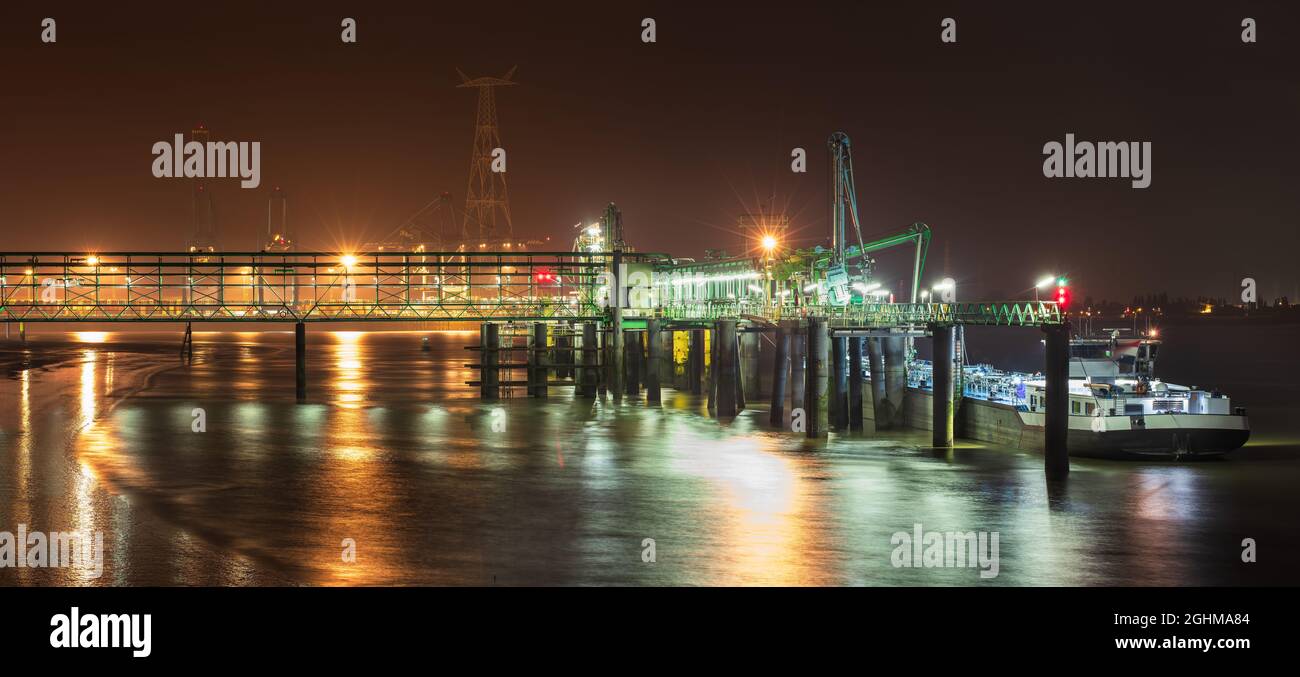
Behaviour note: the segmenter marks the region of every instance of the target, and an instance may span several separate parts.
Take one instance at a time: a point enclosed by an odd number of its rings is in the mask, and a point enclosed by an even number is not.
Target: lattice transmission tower
[[[513,233],[505,172],[492,172],[493,151],[502,147],[497,119],[494,88],[517,84],[511,79],[517,67],[513,67],[502,77],[481,77],[472,79],[457,69],[462,81],[458,88],[478,88],[478,105],[462,231],[462,237],[482,243],[508,241],[513,238]]]

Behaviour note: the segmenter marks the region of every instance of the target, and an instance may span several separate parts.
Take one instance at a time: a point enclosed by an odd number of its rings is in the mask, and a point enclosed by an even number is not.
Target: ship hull
[[[1068,449],[1070,456],[1123,460],[1146,460],[1168,459],[1187,460],[1221,458],[1228,453],[1242,447],[1249,440],[1249,430],[1212,428],[1184,428],[1176,431],[1162,430],[1139,430],[1096,432],[1089,430],[1070,430],[1067,439]]]
[[[1245,415],[1161,414],[1122,416],[1070,416],[1067,444],[1070,456],[1115,459],[1178,459],[1183,460],[1220,457],[1244,445],[1249,437],[1249,422]],[[1027,427],[1042,430],[1042,413],[1018,412]]]
[[[1068,453],[1073,457],[1124,460],[1188,460],[1220,458],[1245,445],[1250,435],[1248,418],[1243,415],[1155,414],[1154,415],[1093,417],[1070,415],[1067,439]],[[1021,411],[1007,404],[965,397],[954,414],[957,437],[982,441],[1003,447],[1038,452],[1043,451],[1043,414]],[[932,398],[928,391],[909,387],[906,393],[906,423],[909,427],[926,430],[931,429]],[[869,389],[864,389],[866,416],[873,416]]]

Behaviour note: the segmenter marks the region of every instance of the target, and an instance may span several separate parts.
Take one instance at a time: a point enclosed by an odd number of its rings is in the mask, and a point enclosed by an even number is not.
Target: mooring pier
[[[186,326],[181,354],[192,355],[192,323],[293,323],[295,335],[297,398],[308,397],[307,326],[324,323],[392,323],[435,320],[479,325],[475,385],[483,399],[494,400],[521,387],[529,397],[546,398],[551,387],[573,388],[577,398],[608,396],[656,405],[665,386],[707,396],[707,411],[721,419],[731,419],[762,398],[769,400],[769,424],[817,439],[864,430],[864,378],[869,374],[872,415],[877,431],[903,427],[909,341],[929,339],[934,343],[933,445],[951,447],[954,435],[954,331],[969,324],[1038,328],[1046,334],[1047,411],[1044,436],[1048,477],[1065,477],[1069,466],[1066,451],[1069,324],[1052,302],[940,303],[827,302],[824,293],[800,293],[804,280],[774,278],[769,261],[760,257],[684,264],[666,255],[623,252],[477,252],[327,253],[0,253],[0,322],[26,323],[178,323]]]

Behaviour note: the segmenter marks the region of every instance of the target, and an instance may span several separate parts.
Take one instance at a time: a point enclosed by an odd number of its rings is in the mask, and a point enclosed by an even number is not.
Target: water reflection
[[[1241,571],[1222,567],[1224,542],[1299,505],[1288,487],[1298,478],[1294,464],[1254,471],[1249,464],[1151,465],[1077,461],[1069,484],[1047,491],[1040,456],[969,445],[937,458],[928,450],[928,432],[836,436],[819,443],[765,429],[766,412],[753,408],[725,426],[700,415],[703,399],[668,390],[662,407],[574,400],[566,389],[554,388],[548,400],[476,401],[462,364],[469,335],[434,335],[430,352],[420,350],[420,333],[315,332],[309,350],[309,403],[295,403],[292,334],[203,334],[194,366],[177,366],[172,336],[125,350],[115,334],[89,348],[79,334],[68,349],[77,361],[41,374],[24,371],[13,381],[19,435],[6,437],[0,486],[15,498],[2,506],[4,521],[104,530],[114,552],[113,582],[137,584],[607,584],[1194,584],[1240,581]],[[918,523],[928,530],[999,531],[1002,545],[1000,578],[984,583],[970,570],[900,569],[890,564],[890,535]],[[1282,543],[1275,567],[1251,570],[1284,578],[1298,561],[1294,536],[1274,535]],[[73,443],[35,420],[65,402]],[[207,411],[207,432],[190,429],[195,406]],[[642,561],[643,539],[657,540],[657,562]],[[356,542],[356,562],[344,561],[344,538]],[[124,402],[118,399],[153,374],[148,387]],[[1254,493],[1269,497],[1258,507],[1235,500]],[[3,582],[34,582],[20,571]],[[51,497],[34,488],[47,483],[57,489]],[[38,405],[37,387],[51,399]],[[95,583],[72,575],[72,584]]]

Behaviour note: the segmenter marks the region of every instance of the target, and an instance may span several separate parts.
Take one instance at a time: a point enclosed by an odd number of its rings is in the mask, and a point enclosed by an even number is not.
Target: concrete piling
[[[716,363],[714,371],[716,375],[714,389],[716,414],[717,418],[732,418],[738,413],[737,400],[736,366],[737,362],[736,320],[718,320],[715,324]]]
[[[611,352],[614,363],[611,370],[612,379],[609,385],[615,402],[620,402],[623,396],[625,368],[623,343],[624,339],[623,330],[622,307],[624,296],[624,282],[621,278],[622,258],[622,252],[615,250],[611,267],[612,279],[609,291],[611,301],[610,306],[610,312],[612,323],[612,341]]]
[[[645,335],[641,332],[630,331],[625,333],[624,344],[625,392],[630,398],[640,395],[640,377],[642,370],[641,363],[643,355],[642,340]]]
[[[499,331],[499,325],[492,323],[483,323],[480,328],[480,395],[483,400],[499,400],[499,373],[498,369],[500,340]]]
[[[904,406],[907,383],[906,372],[906,349],[907,339],[902,336],[891,336],[881,339],[884,356],[885,388],[885,404],[883,408],[884,420],[888,429],[900,429],[906,427]],[[881,421],[877,419],[877,428],[881,427]]]
[[[646,372],[646,398],[648,403],[657,403],[661,401],[660,384],[662,353],[662,344],[660,326],[660,321],[656,318],[648,318],[646,332],[648,355],[648,362]]]
[[[773,427],[785,427],[785,402],[790,364],[790,333],[783,324],[777,328],[775,339],[775,354],[772,383],[769,422]]]
[[[807,366],[805,372],[805,389],[806,433],[809,438],[826,437],[827,431],[828,383],[828,348],[827,323],[825,319],[809,319],[806,342],[807,352]]]
[[[829,338],[830,344],[830,372],[828,376],[828,415],[829,429],[838,432],[842,432],[848,429],[848,408],[847,404],[848,392],[847,338],[843,336],[833,336]]]
[[[806,394],[807,352],[807,331],[805,327],[802,331],[796,322],[791,328],[790,340],[791,346],[791,356],[790,360],[791,368],[790,378],[791,400],[790,404],[792,417],[796,410],[801,410],[806,417],[807,409]]]
[[[885,410],[885,403],[886,397],[883,353],[879,338],[871,337],[866,340],[868,359],[868,367],[872,397],[873,419],[876,430],[888,429],[888,425]]]
[[[688,358],[687,362],[688,378],[688,386],[691,393],[699,395],[704,394],[704,378],[705,362],[704,355],[705,329],[691,329],[689,335]]]
[[[951,447],[954,439],[954,415],[953,406],[954,400],[953,377],[953,327],[949,325],[931,325],[931,329],[933,347],[932,392],[932,444],[936,447]]]
[[[545,398],[549,394],[547,385],[548,377],[548,328],[547,324],[539,322],[533,325],[532,348],[530,355],[529,380],[528,389],[530,397]]]
[[[863,347],[864,338],[855,336],[848,339],[848,383],[849,387],[848,406],[848,428],[852,431],[860,431],[864,430],[862,377]]]
[[[306,380],[307,376],[306,359],[306,325],[302,321],[295,324],[296,384],[296,399],[301,402],[306,400]]]
[[[585,322],[582,327],[581,348],[581,363],[579,396],[586,398],[595,398],[597,391],[597,383],[599,378],[598,363],[599,359],[597,326],[594,322]]]
[[[1069,344],[1070,328],[1068,322],[1060,325],[1047,325],[1042,328],[1046,335],[1045,368],[1044,367],[1046,408],[1044,424],[1044,448],[1046,476],[1048,480],[1065,480],[1069,473],[1068,439],[1069,399],[1068,391],[1069,369]]]
[[[746,331],[739,334],[739,345],[740,381],[743,387],[743,396],[746,401],[758,401],[762,398],[761,377],[759,367],[762,335],[757,331]]]
[[[557,327],[557,332],[554,339],[554,360],[555,367],[554,372],[557,379],[573,378],[573,338],[571,334],[573,327],[569,325]]]

